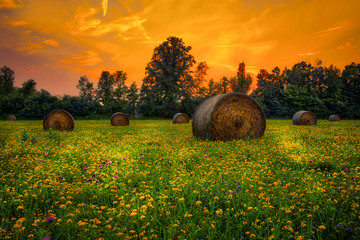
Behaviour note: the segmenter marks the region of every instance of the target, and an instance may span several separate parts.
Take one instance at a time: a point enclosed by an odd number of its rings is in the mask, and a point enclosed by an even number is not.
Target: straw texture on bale
[[[7,118],[8,121],[15,121],[16,119],[17,118],[13,115],[8,115]]]
[[[183,113],[178,113],[174,115],[173,118],[173,124],[176,124],[189,123],[189,116],[187,114]]]
[[[341,121],[341,118],[337,115],[332,115],[329,117],[329,121]]]
[[[43,121],[43,126],[44,130],[52,129],[55,130],[61,130],[59,131],[66,130],[73,130],[75,125],[74,120],[71,114],[68,112],[64,110],[60,109],[56,109],[46,115]]]
[[[129,125],[129,121],[128,117],[124,113],[118,112],[114,114],[113,114],[111,118],[111,125],[114,126],[125,126]]]
[[[297,111],[299,112],[295,113],[292,119],[294,125],[316,125],[317,123],[317,118],[315,114],[309,111]]]
[[[239,93],[226,93],[228,94],[217,95],[209,98],[202,102],[196,109],[193,115],[192,127],[193,133],[196,137],[203,139],[220,140],[224,141],[234,139],[244,138],[248,137],[253,138],[257,138],[263,136],[266,125],[265,115],[259,104],[251,98],[246,95]]]

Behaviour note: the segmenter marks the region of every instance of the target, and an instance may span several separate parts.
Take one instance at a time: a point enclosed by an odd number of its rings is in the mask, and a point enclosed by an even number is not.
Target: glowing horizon
[[[334,65],[341,69],[352,62],[360,62],[360,17],[356,10],[360,8],[360,1],[294,0],[290,1],[272,0],[231,0],[222,2],[211,0],[205,2],[186,0],[181,1],[171,0],[88,0],[70,4],[66,1],[58,1],[0,0],[0,30],[2,34],[0,41],[0,67],[6,65],[15,71],[15,86],[19,87],[30,78],[37,82],[37,90],[44,89],[55,95],[78,95],[76,85],[81,75],[87,75],[95,85],[102,71],[114,72],[119,69],[127,72],[128,78],[126,83],[130,84],[135,81],[139,88],[145,75],[145,66],[151,59],[154,48],[171,36],[181,37],[186,45],[192,47],[191,53],[197,62],[206,61],[210,68],[206,79],[218,81],[224,76],[235,76],[239,62],[245,62],[247,72],[253,74],[253,81],[261,68],[270,71],[275,67],[291,67],[296,63],[304,60],[313,63],[321,59],[325,66]]]

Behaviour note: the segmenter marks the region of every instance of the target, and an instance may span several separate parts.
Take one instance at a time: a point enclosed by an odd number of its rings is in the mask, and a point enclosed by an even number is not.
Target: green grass
[[[226,142],[198,141],[192,136],[191,124],[174,125],[171,120],[133,120],[128,127],[111,127],[110,121],[76,120],[74,132],[43,131],[41,121],[0,121],[0,239],[43,239],[48,236],[53,239],[260,239],[360,239],[360,215],[359,211],[360,177],[360,121],[329,122],[321,119],[316,126],[294,126],[290,120],[267,120],[265,135],[258,139],[233,140]]]

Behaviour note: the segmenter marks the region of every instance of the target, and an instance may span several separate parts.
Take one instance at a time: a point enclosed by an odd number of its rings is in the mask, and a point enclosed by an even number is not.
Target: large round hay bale
[[[317,123],[317,118],[315,114],[309,111],[297,111],[299,112],[295,113],[292,120],[294,125],[316,125]]]
[[[245,137],[256,138],[263,136],[266,125],[265,115],[259,104],[251,98],[246,95],[239,93],[226,93],[228,94],[217,95],[209,98],[202,102],[196,109],[193,115],[192,127],[193,133],[196,137],[203,139],[220,140],[224,141],[234,139],[247,138]]]
[[[64,110],[60,109],[56,109],[46,115],[43,121],[43,126],[44,130],[52,129],[55,130],[61,130],[59,131],[66,130],[73,130],[75,125],[74,120],[71,114],[68,112]]]
[[[329,120],[330,121],[339,121],[342,119],[337,115],[330,115]]]
[[[114,114],[113,114],[111,118],[111,125],[114,126],[125,126],[129,125],[129,121],[128,117],[124,113],[118,112]]]
[[[7,118],[8,121],[15,121],[16,119],[17,118],[13,115],[8,115]]]
[[[178,113],[174,115],[173,118],[173,124],[178,124],[189,123],[189,116],[187,114],[183,113]]]

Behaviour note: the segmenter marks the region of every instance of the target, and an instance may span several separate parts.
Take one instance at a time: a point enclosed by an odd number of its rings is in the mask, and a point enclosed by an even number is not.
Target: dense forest
[[[3,66],[0,70],[0,116],[3,120],[11,113],[19,119],[42,119],[46,114],[55,109],[65,109],[75,117],[88,118],[110,117],[114,112],[122,112],[134,117],[171,118],[175,113],[182,112],[191,116],[199,103],[205,99],[214,95],[232,92],[239,92],[250,95],[260,104],[268,118],[291,118],[296,111],[303,110],[312,111],[320,118],[326,119],[332,114],[336,114],[345,119],[360,119],[360,64],[352,63],[344,67],[343,71],[332,65],[325,67],[320,60],[315,65],[305,62],[300,62],[289,68],[281,69],[277,67],[270,71],[263,69],[257,74],[257,85],[256,89],[250,89],[253,79],[251,75],[245,71],[245,62],[240,62],[237,71],[233,76],[225,76],[217,81],[207,78],[208,65],[204,62],[197,62],[191,54],[191,46],[186,46],[181,38],[170,37],[154,49],[152,59],[145,67],[145,77],[140,88],[134,82],[130,85],[126,85],[127,76],[126,72],[119,70],[113,73],[102,71],[96,86],[85,76],[81,76],[76,86],[79,90],[79,96],[53,96],[44,89],[36,90],[36,80],[30,79],[23,83],[21,88],[14,87],[15,73],[8,66]]]

